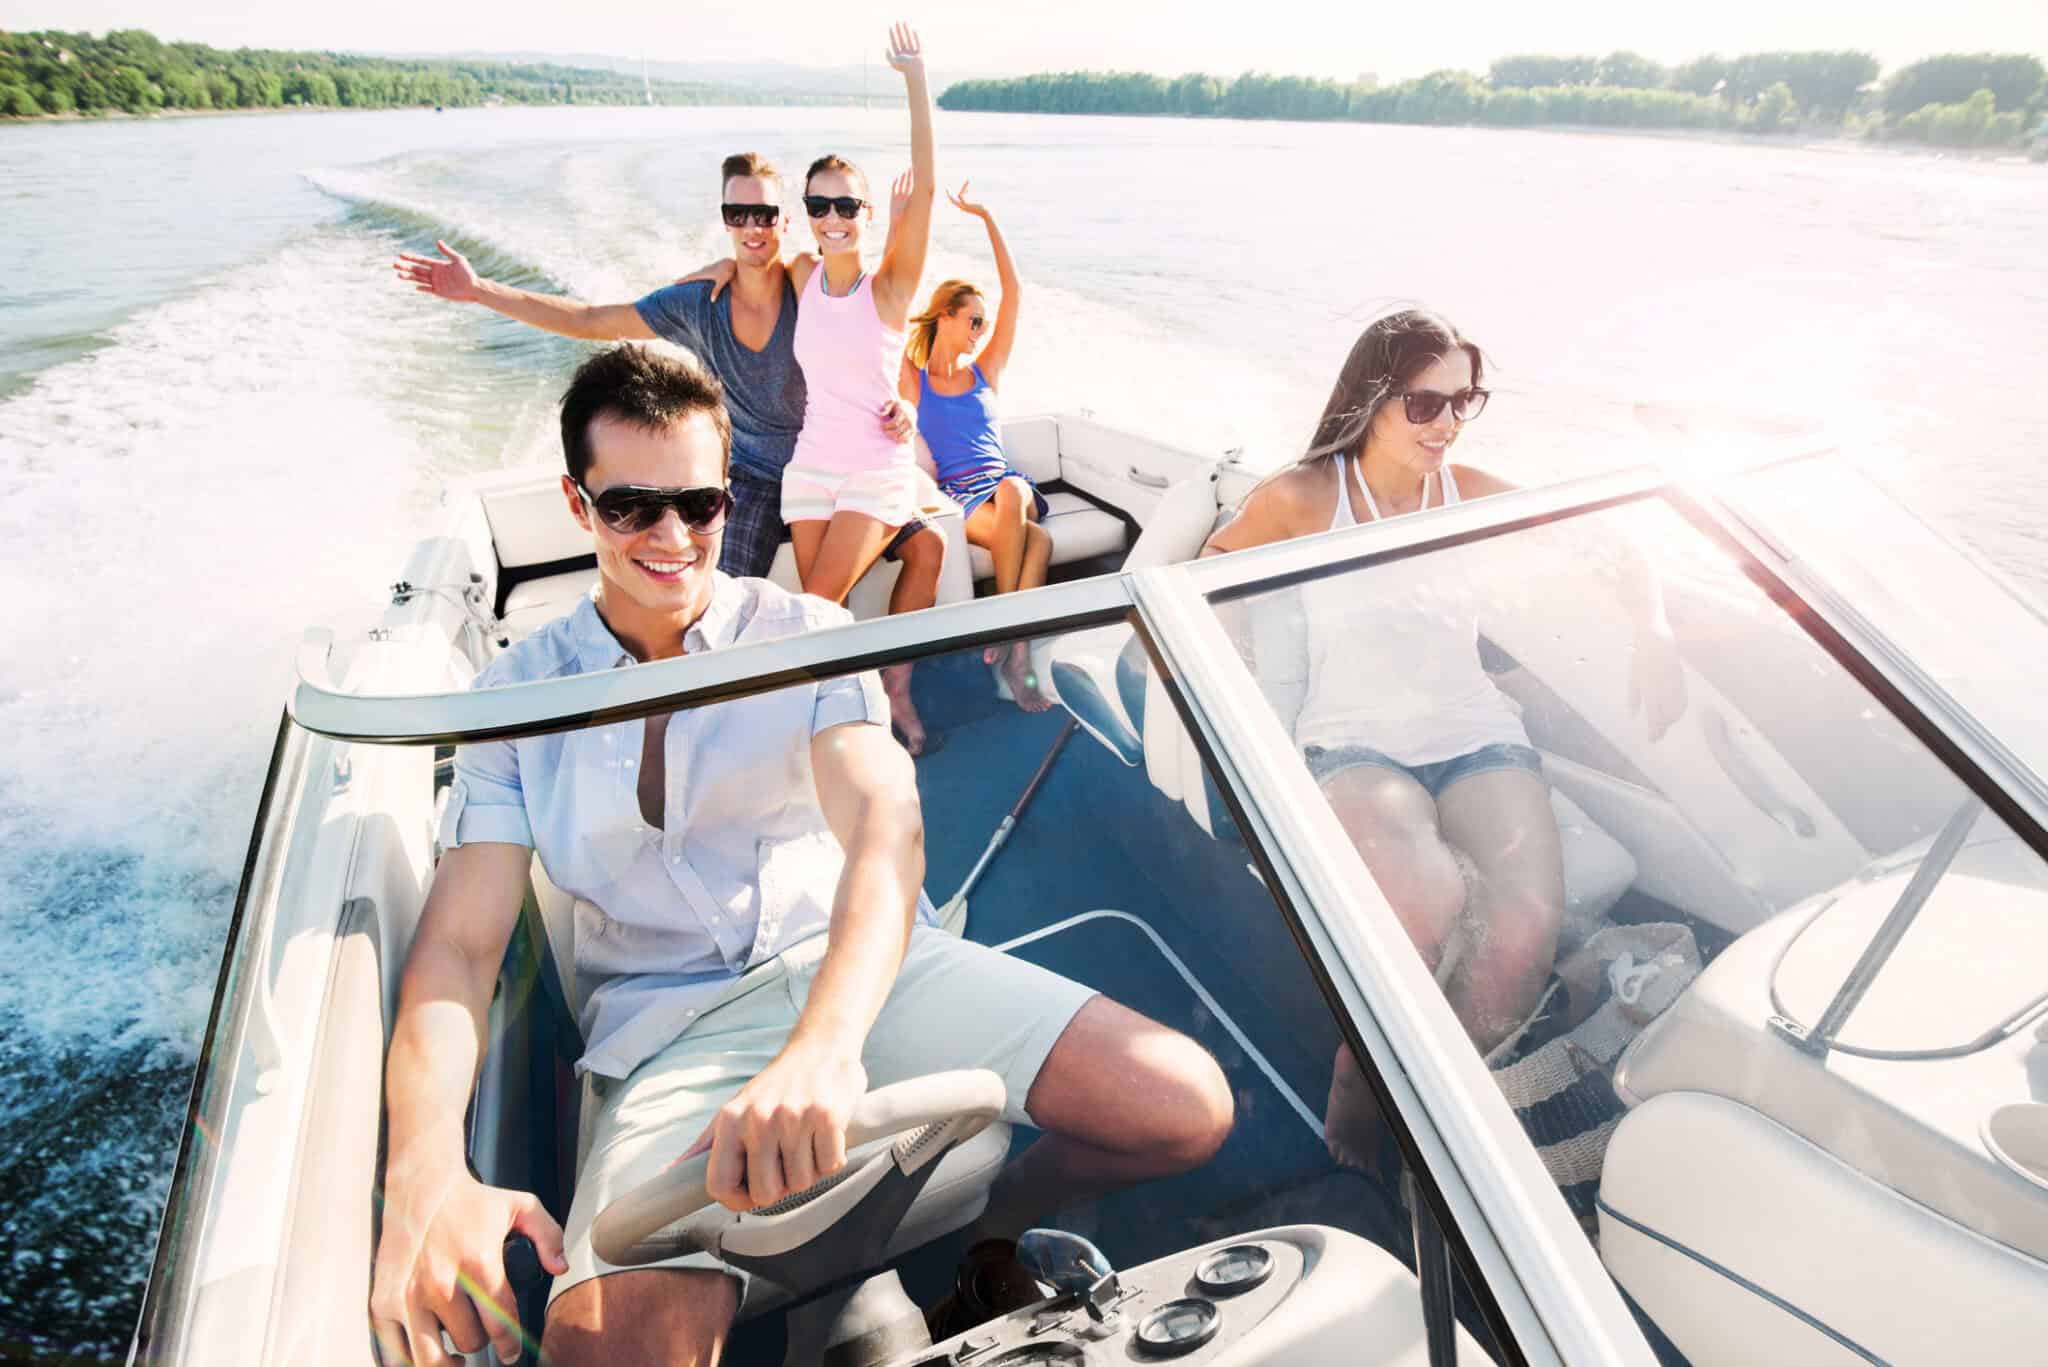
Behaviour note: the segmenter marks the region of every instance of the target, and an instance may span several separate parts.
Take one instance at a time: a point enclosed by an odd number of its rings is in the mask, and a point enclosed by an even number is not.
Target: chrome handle
[[[1707,710],[1703,718],[1703,730],[1710,751],[1724,773],[1753,805],[1773,820],[1800,838],[1811,839],[1817,834],[1817,824],[1808,813],[1779,791],[1740,745],[1725,717],[1717,711]]]
[[[1144,487],[1159,489],[1166,489],[1170,483],[1166,477],[1144,471],[1132,464],[1128,469],[1128,477],[1131,481]]]

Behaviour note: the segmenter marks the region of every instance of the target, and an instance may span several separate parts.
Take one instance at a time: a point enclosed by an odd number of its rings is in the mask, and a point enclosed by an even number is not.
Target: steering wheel
[[[915,1078],[870,1091],[853,1108],[846,1131],[847,1164],[817,1183],[774,1204],[739,1214],[712,1202],[706,1186],[709,1152],[685,1160],[613,1200],[592,1222],[592,1249],[606,1262],[619,1267],[640,1266],[697,1250],[768,1258],[798,1248],[830,1228],[894,1172],[913,1178],[953,1146],[975,1136],[1001,1115],[1008,1101],[1001,1077],[988,1070],[958,1070]]]

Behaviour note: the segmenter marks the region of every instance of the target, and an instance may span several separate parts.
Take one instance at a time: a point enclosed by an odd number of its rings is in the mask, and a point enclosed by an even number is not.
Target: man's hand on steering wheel
[[[514,1232],[530,1237],[546,1270],[557,1275],[566,1271],[562,1232],[533,1194],[484,1186],[459,1165],[439,1164],[432,1171],[406,1173],[401,1162],[387,1169],[381,1232],[375,1262],[370,1307],[373,1330],[387,1363],[408,1363],[418,1367],[442,1367],[453,1362],[443,1349],[442,1330],[462,1353],[481,1352],[488,1338],[501,1361],[512,1362],[522,1354],[522,1340],[515,1300],[504,1269],[503,1241]]]
[[[853,1107],[866,1091],[867,1077],[857,1055],[828,1047],[813,1049],[792,1043],[728,1102],[683,1158],[710,1151],[705,1187],[712,1199],[732,1210],[745,1211],[772,1204],[839,1171],[846,1162],[845,1135]]]

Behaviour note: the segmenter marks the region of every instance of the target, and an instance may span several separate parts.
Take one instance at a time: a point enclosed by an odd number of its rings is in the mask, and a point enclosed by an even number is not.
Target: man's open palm
[[[437,238],[435,245],[444,258],[440,260],[404,252],[393,266],[400,278],[413,284],[417,290],[455,302],[473,302],[477,297],[478,279],[466,258]]]

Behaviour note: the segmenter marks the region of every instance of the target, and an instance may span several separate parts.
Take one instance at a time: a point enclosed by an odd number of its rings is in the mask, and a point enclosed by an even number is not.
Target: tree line
[[[408,61],[330,53],[242,49],[226,51],[195,43],[166,43],[146,31],[112,30],[102,37],[55,31],[0,33],[0,116],[125,113],[139,115],[165,110],[273,109],[298,106],[335,108],[456,107],[495,103],[540,104],[641,104],[648,89],[640,78],[618,72],[543,64],[509,64],[484,60]],[[665,104],[722,103],[744,98],[741,93],[711,86],[656,81],[651,85],[657,102]]]
[[[1949,54],[1918,61],[1879,81],[1880,64],[1868,53],[1845,51],[1785,52],[1703,57],[1671,68],[1622,50],[1603,57],[1516,55],[1495,61],[1486,76],[1447,69],[1393,85],[1250,73],[1231,78],[1196,72],[1173,78],[1135,72],[1069,72],[954,83],[938,99],[945,109],[1510,126],[1581,124],[1644,128],[1728,129],[1767,134],[1814,127],[1840,128],[1859,135],[1963,146],[2017,144],[2048,115],[2048,75],[2039,59],[2027,55]]]

